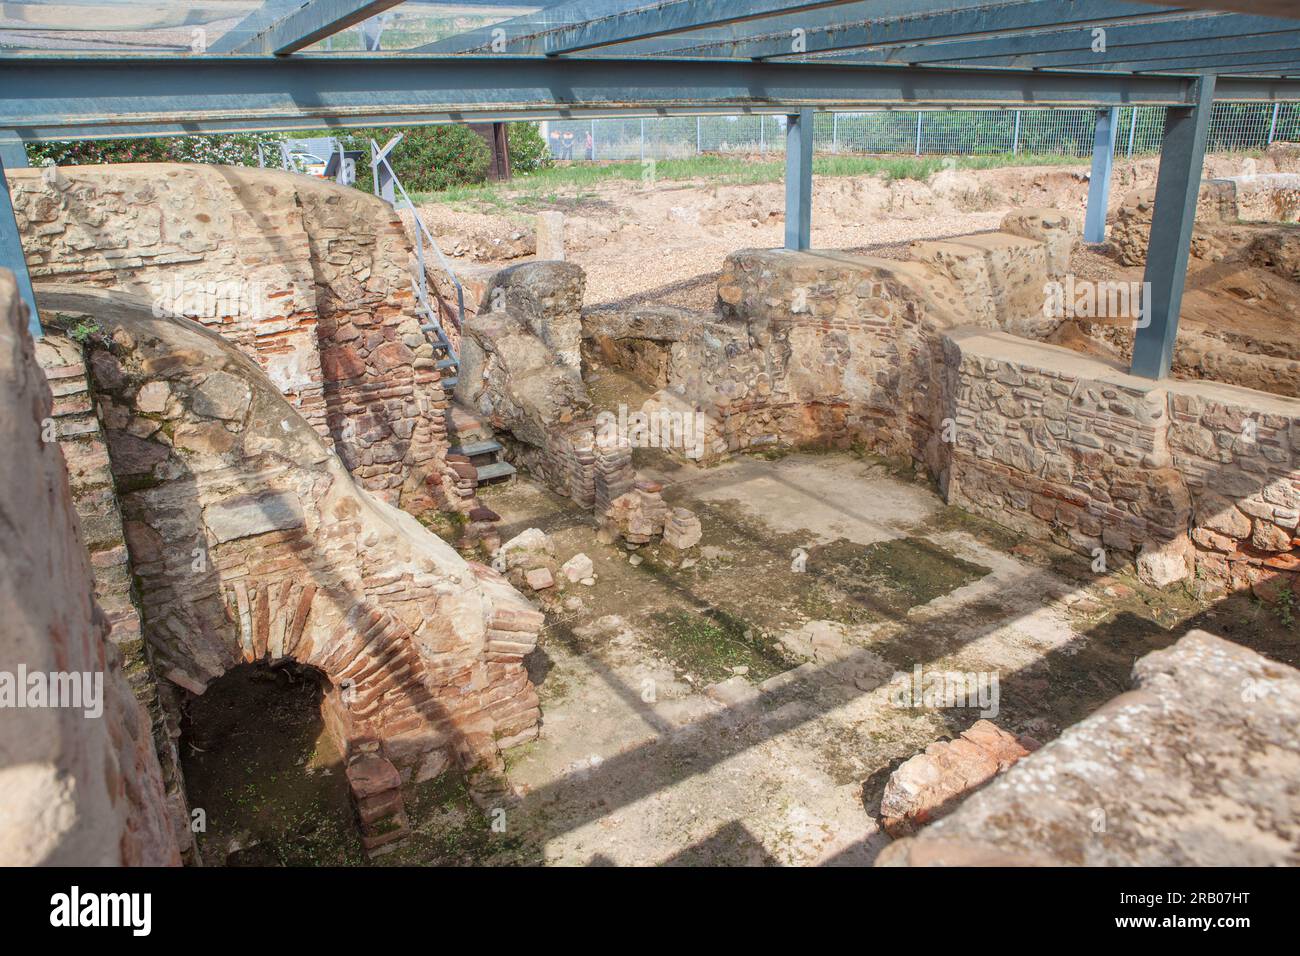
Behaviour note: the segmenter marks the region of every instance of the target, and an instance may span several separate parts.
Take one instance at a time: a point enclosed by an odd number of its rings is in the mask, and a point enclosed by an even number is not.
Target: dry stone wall
[[[170,822],[161,774],[150,736],[149,722],[124,673],[122,651],[109,638],[109,621],[95,600],[96,585],[59,442],[49,426],[63,431],[80,413],[71,409],[83,400],[68,386],[56,400],[35,355],[15,283],[10,272],[0,270],[0,389],[7,411],[0,419],[0,519],[6,531],[0,552],[0,603],[6,624],[0,631],[0,826],[0,861],[7,865],[176,865],[181,854]],[[72,697],[34,696],[33,677],[53,690],[55,676],[86,675],[98,706],[82,695],[79,707]],[[78,465],[83,492],[94,468],[83,458]],[[54,375],[53,382],[71,382],[76,375]]]
[[[543,617],[490,568],[468,563],[410,516],[360,489],[319,434],[286,401],[249,359],[221,337],[191,320],[153,317],[145,299],[69,286],[45,286],[41,305],[64,321],[92,317],[106,332],[112,345],[94,350],[89,363],[112,462],[132,566],[139,584],[145,632],[159,676],[190,693],[201,694],[210,682],[240,662],[289,659],[318,668],[327,679],[326,716],[350,751],[380,742],[384,756],[406,773],[434,772],[453,760],[487,780],[500,768],[499,748],[535,736],[541,711],[521,660],[534,644]]]
[[[16,170],[8,173],[25,253],[35,282],[68,281],[133,292],[149,299],[155,312],[191,317],[236,343],[337,452],[366,490],[415,512],[446,499],[444,396],[431,347],[420,333],[409,272],[411,247],[400,220],[385,203],[356,190],[280,171],[176,164],[122,164],[105,166]]]

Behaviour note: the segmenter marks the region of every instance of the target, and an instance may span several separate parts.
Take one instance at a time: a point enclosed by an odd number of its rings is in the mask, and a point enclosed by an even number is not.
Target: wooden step
[[[479,483],[510,477],[516,474],[517,469],[508,462],[500,461],[477,467],[477,479]]]

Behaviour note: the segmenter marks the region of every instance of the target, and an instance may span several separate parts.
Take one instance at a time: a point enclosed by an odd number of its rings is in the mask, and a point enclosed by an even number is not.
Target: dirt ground
[[[535,213],[552,208],[566,213],[566,254],[587,272],[586,307],[625,306],[651,301],[708,311],[714,308],[717,275],[726,256],[739,248],[778,248],[784,241],[784,185],[730,185],[703,181],[650,181],[612,180],[539,198],[521,188],[502,190],[503,205],[426,203],[419,211],[448,255],[481,264],[505,265],[521,254],[519,241],[532,227]],[[1089,165],[1007,167],[984,170],[943,170],[924,182],[906,179],[887,181],[881,176],[815,177],[811,241],[815,248],[844,249],[888,257],[903,257],[909,241],[949,237],[996,229],[1007,212],[1023,207],[1053,207],[1077,213],[1081,223],[1088,189]],[[1132,189],[1154,186],[1158,166],[1154,157],[1116,163],[1112,181],[1112,208]],[[1207,157],[1206,176],[1218,177],[1267,170],[1263,160],[1225,153]]]
[[[931,488],[874,460],[849,453],[797,453],[767,459],[748,455],[709,469],[638,462],[641,473],[668,481],[664,497],[699,513],[705,532],[700,546],[684,554],[660,543],[635,552],[597,540],[589,515],[525,479],[488,493],[484,501],[503,516],[503,538],[533,526],[552,534],[561,560],[582,551],[596,563],[596,585],[572,585],[554,597],[541,643],[528,663],[543,700],[542,738],[508,752],[509,775],[520,801],[505,808],[505,833],[488,835],[477,862],[561,864],[856,864],[869,862],[888,841],[874,818],[890,770],[934,740],[955,735],[981,716],[977,709],[924,710],[898,707],[888,685],[894,673],[923,669],[997,674],[1000,690],[992,718],[1007,730],[1046,741],[1127,688],[1133,660],[1173,641],[1193,624],[1215,630],[1283,659],[1295,658],[1295,625],[1241,598],[1221,608],[1201,607],[1189,592],[1150,593],[1129,574],[1096,574],[1085,561],[1047,546],[1027,546],[1003,530],[945,507]],[[806,570],[792,568],[802,553]]]

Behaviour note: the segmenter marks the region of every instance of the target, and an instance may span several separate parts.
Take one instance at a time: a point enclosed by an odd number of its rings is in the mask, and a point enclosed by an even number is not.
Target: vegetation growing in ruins
[[[1278,592],[1276,602],[1276,611],[1283,626],[1289,629],[1294,627],[1295,621],[1296,598],[1292,591],[1289,587],[1283,587]]]
[[[735,668],[748,668],[743,671],[750,681],[762,681],[795,665],[780,652],[770,636],[746,622],[718,608],[708,608],[702,614],[679,610],[661,612],[652,616],[663,638],[660,647],[676,666],[709,682],[724,680],[736,673]]]

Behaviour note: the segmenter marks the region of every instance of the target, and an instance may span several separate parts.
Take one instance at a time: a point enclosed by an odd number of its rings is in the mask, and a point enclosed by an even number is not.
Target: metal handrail
[[[381,154],[377,143],[371,139],[372,167],[375,171],[373,186],[375,194],[380,195],[377,171],[380,163],[386,168],[391,181],[401,196],[401,201],[394,204],[394,208],[406,208],[410,210],[417,229],[416,251],[419,269],[418,275],[417,294],[430,319],[435,317],[428,300],[424,253],[424,243],[426,239],[436,255],[442,268],[452,280],[457,296],[456,329],[463,332],[465,308],[463,287],[429,229],[423,221],[415,205],[387,159],[387,151]]]

